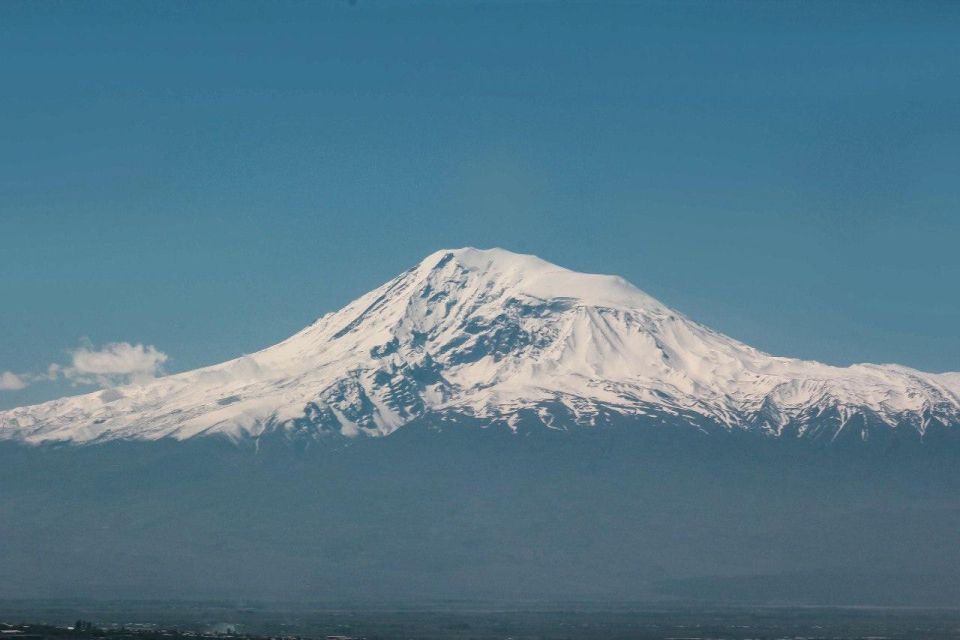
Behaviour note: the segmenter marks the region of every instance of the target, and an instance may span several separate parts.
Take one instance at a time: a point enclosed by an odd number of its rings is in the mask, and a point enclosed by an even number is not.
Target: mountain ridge
[[[844,367],[769,355],[688,319],[617,276],[577,273],[537,258],[501,250],[462,249],[436,251],[414,267],[272,347],[216,365],[127,386],[0,412],[0,439],[35,444],[58,442],[87,444],[119,439],[149,440],[220,435],[239,441],[272,433],[309,438],[386,436],[416,419],[455,422],[461,417],[514,430],[589,428],[613,422],[676,423],[704,431],[741,430],[771,436],[825,437],[832,440],[851,430],[863,441],[879,430],[922,436],[931,428],[960,427],[960,373],[929,374],[898,365],[861,364]]]

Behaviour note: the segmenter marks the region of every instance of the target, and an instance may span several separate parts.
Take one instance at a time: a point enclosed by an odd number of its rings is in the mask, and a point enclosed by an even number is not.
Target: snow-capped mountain
[[[606,423],[671,424],[704,430],[747,430],[764,434],[835,438],[843,432],[867,439],[873,431],[894,429],[922,435],[932,427],[960,427],[960,373],[930,374],[895,365],[858,365],[842,368],[809,361],[771,356],[709,329],[668,308],[619,277],[576,273],[525,254],[468,248],[433,253],[415,267],[273,347],[225,363],[132,385],[0,412],[0,438],[35,443],[60,441],[86,443],[118,439],[182,439],[218,434],[241,440],[271,433],[313,437],[385,436],[417,419],[449,424],[465,417],[512,430],[588,428]]]

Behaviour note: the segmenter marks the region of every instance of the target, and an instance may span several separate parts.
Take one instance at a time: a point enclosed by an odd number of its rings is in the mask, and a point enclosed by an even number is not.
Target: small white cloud
[[[26,387],[27,383],[21,376],[9,371],[0,372],[0,390],[5,391],[14,391],[22,389]]]
[[[85,345],[71,352],[71,366],[65,367],[51,365],[47,373],[52,377],[60,375],[77,384],[98,384],[104,387],[110,387],[122,384],[142,382],[163,374],[162,365],[167,361],[168,356],[151,345],[131,344],[124,342],[107,344],[99,350],[90,345]]]
[[[46,378],[51,381],[56,381],[59,376],[62,369],[63,369],[62,365],[56,363],[52,363],[48,366]]]
[[[87,340],[82,340],[80,347],[68,352],[71,358],[71,365],[51,363],[44,374],[0,372],[0,391],[17,391],[37,382],[66,380],[75,385],[84,384],[94,384],[108,389],[119,385],[144,382],[163,374],[163,365],[169,357],[152,345],[132,344],[124,342],[106,344],[100,350]]]

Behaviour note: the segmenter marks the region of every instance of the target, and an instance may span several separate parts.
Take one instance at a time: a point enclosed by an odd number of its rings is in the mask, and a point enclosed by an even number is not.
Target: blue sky
[[[832,362],[897,362],[932,371],[960,370],[960,37],[960,5],[953,3],[563,3],[359,2],[1,3],[0,21],[0,370],[39,378],[53,362],[69,369],[73,352],[92,355],[109,342],[154,345],[168,360],[135,354],[173,373],[271,345],[442,247],[497,246],[534,254],[577,270],[616,273],[703,323],[770,352]],[[62,376],[0,393],[0,408],[93,388],[89,375]]]

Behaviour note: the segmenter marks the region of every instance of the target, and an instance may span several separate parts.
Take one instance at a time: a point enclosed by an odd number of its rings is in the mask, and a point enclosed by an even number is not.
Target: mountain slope
[[[309,438],[387,435],[413,420],[447,423],[470,419],[515,429],[587,427],[616,422],[679,423],[703,430],[742,430],[766,434],[830,438],[849,433],[864,440],[879,431],[924,435],[930,428],[960,426],[960,374],[929,374],[898,366],[856,365],[842,369],[815,362],[770,356],[691,321],[617,277],[575,273],[533,257],[497,250],[463,249],[433,253],[420,264],[277,345],[225,363],[151,381],[0,413],[0,438],[31,443],[58,441],[85,443],[122,439],[149,440],[221,434],[240,440],[272,433]]]

